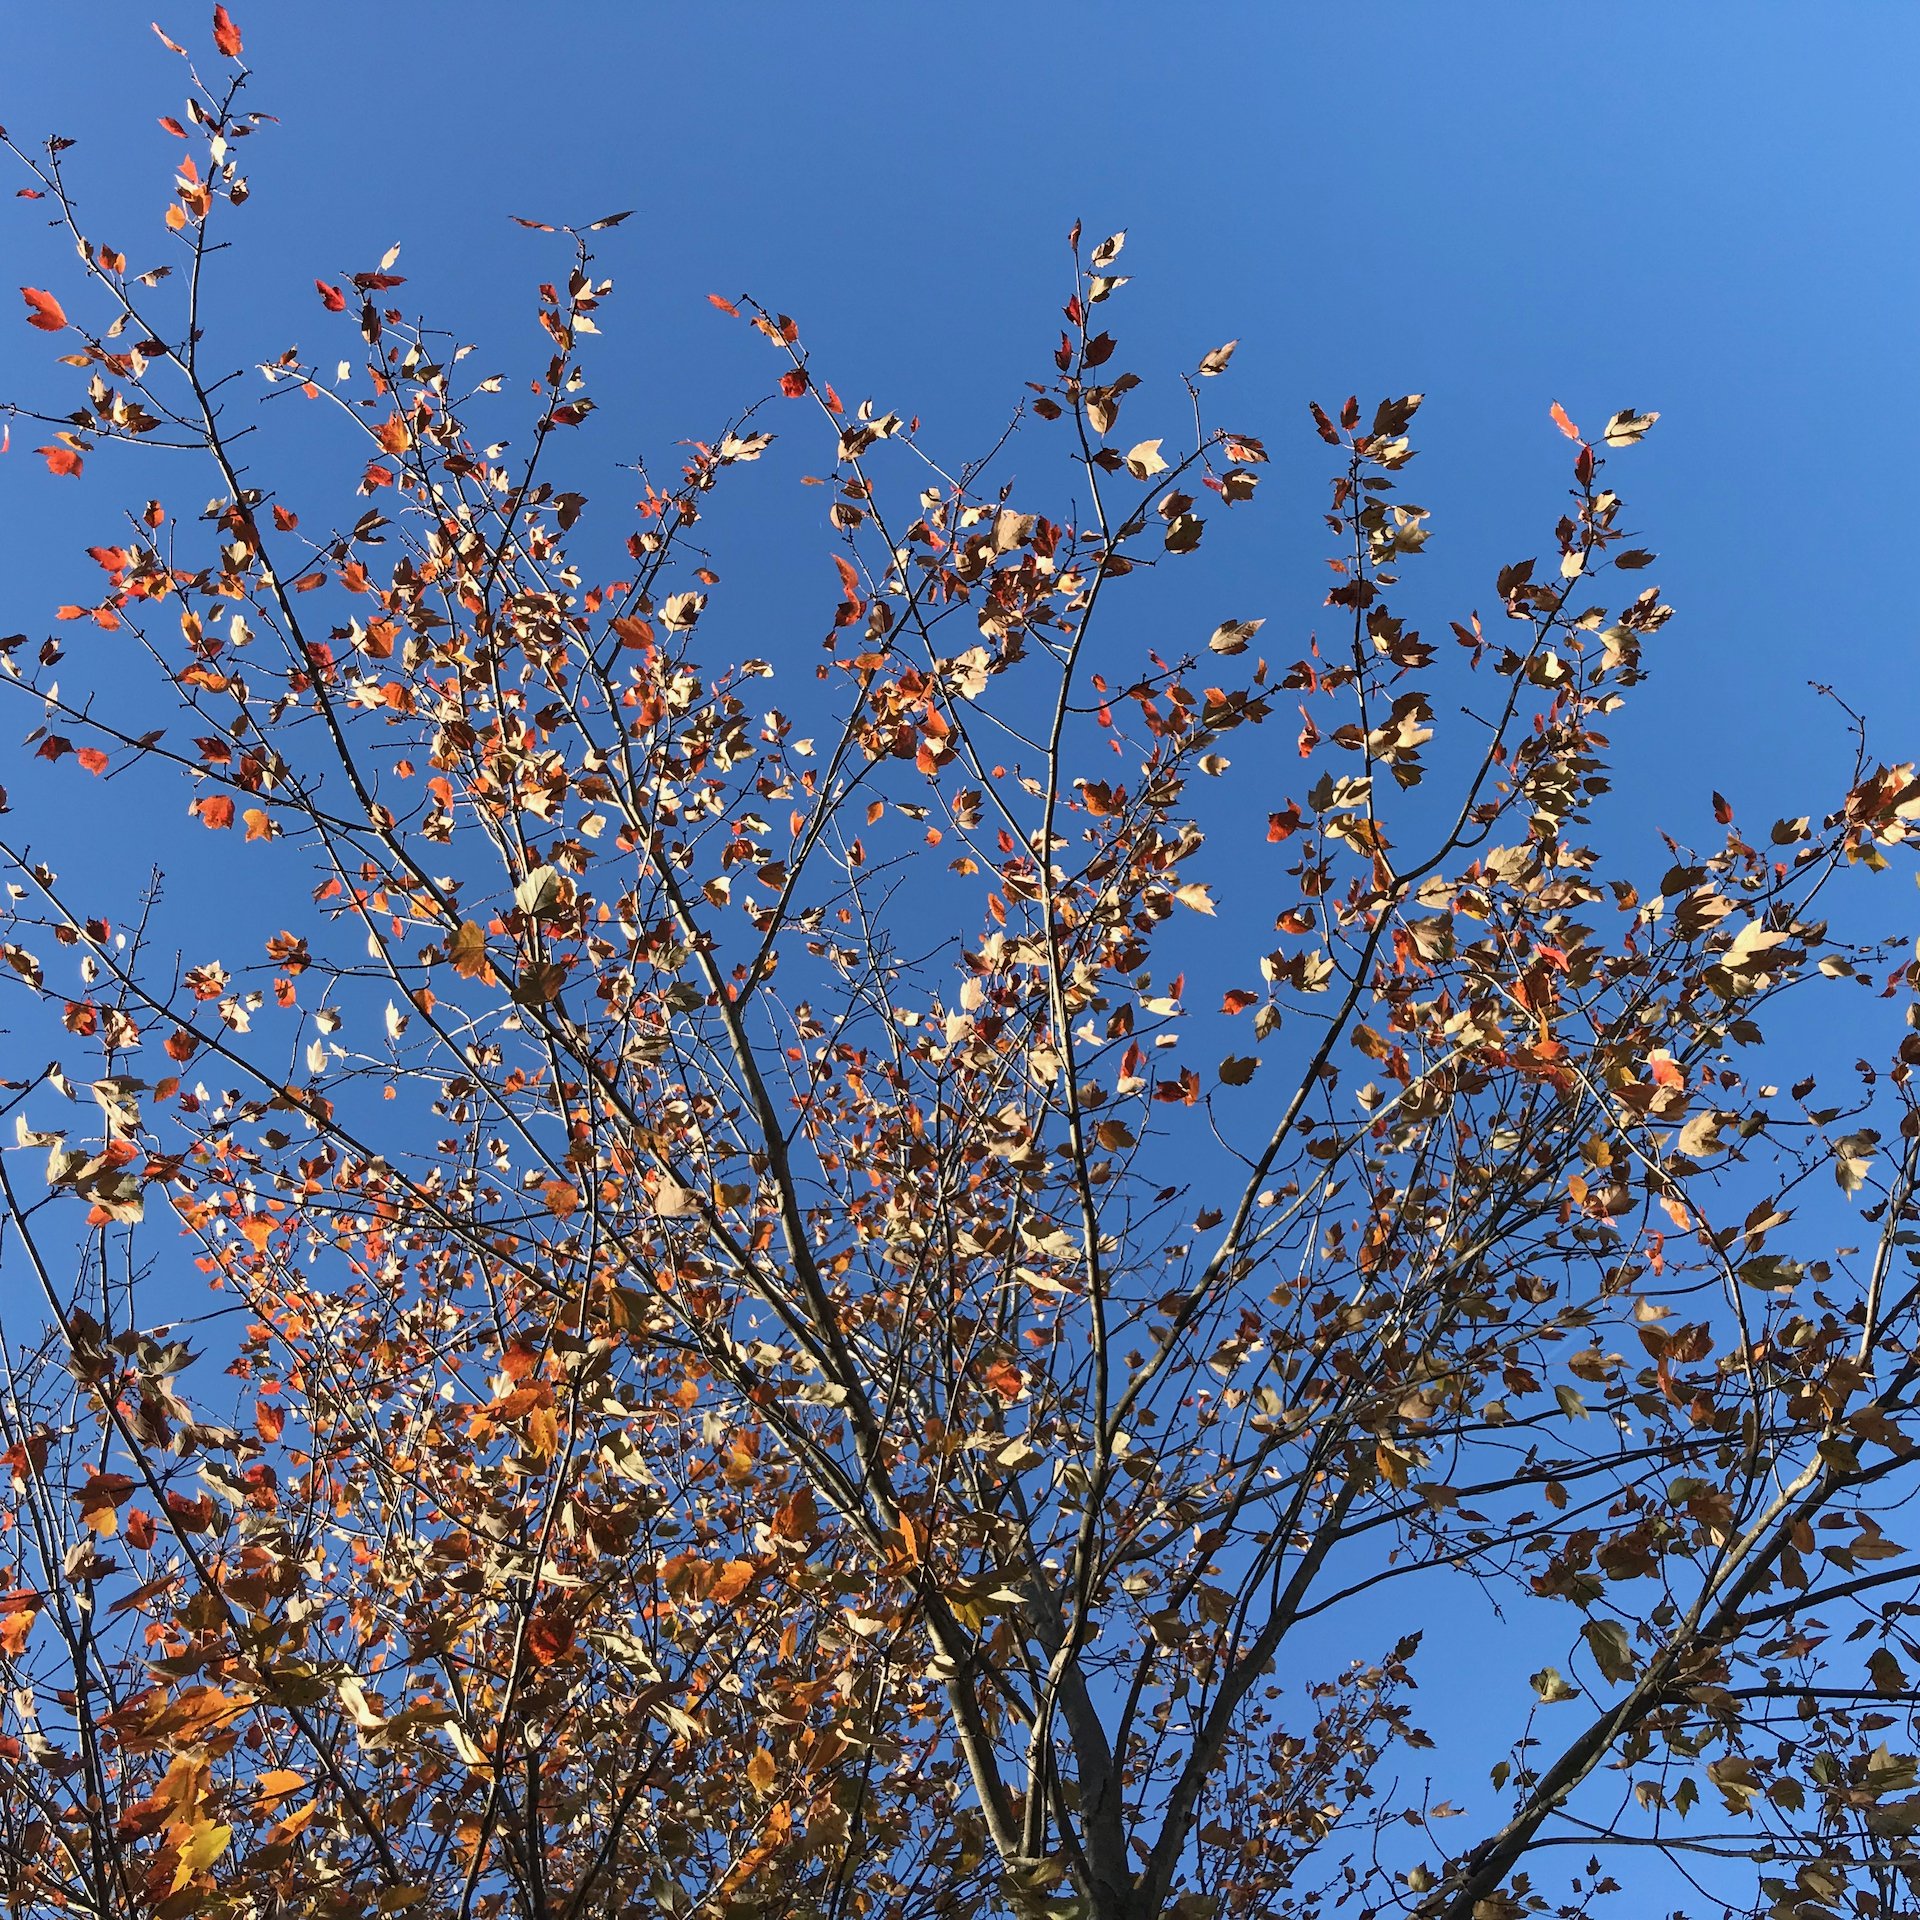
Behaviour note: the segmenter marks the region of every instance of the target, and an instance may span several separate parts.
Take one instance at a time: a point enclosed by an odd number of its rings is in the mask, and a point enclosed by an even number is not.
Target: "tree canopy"
[[[1615,716],[1655,684],[1668,608],[1615,482],[1658,418],[1629,405],[1590,433],[1553,406],[1571,470],[1531,557],[1496,567],[1478,610],[1412,611],[1430,513],[1404,496],[1420,396],[1311,407],[1327,461],[1325,618],[1311,639],[1205,605],[1207,554],[1269,508],[1224,344],[1175,375],[1127,370],[1123,238],[1072,237],[1072,297],[1001,442],[963,459],[823,365],[782,312],[716,293],[714,321],[761,335],[766,391],[632,482],[593,452],[595,359],[621,352],[608,229],[542,229],[539,362],[503,377],[412,301],[396,259],[313,282],[323,348],[242,350],[245,174],[258,136],[241,27],[216,7],[210,44],[178,49],[189,86],[157,260],[90,227],[60,141],[6,141],[73,261],[62,285],[25,289],[8,409],[73,507],[98,596],[0,644],[30,748],[0,828],[8,1059],[0,1181],[0,1895],[16,1915],[589,1919],[593,1915],[1508,1920],[1657,1895],[1690,1913],[1877,1920],[1912,1904],[1920,1772],[1912,1703],[1920,1561],[1897,1537],[1916,1482],[1916,965],[1857,924],[1920,817],[1915,768],[1859,754],[1824,816],[1742,823],[1724,802],[1655,860],[1605,830]],[[728,545],[795,513],[818,541],[820,592],[750,653],[724,640]],[[67,782],[108,781],[195,836],[145,895],[62,826]],[[338,496],[271,450],[282,409],[353,462]],[[1422,1725],[1422,1673],[1472,1663],[1476,1724]],[[777,435],[809,447],[811,491],[777,498],[762,460]],[[116,519],[99,480],[142,476]]]

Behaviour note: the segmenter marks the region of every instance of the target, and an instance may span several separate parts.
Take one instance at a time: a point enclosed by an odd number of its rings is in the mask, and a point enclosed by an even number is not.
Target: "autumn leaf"
[[[1580,1689],[1570,1683],[1554,1667],[1546,1667],[1530,1676],[1530,1685],[1543,1703],[1554,1704],[1581,1698]]]
[[[221,794],[203,796],[194,802],[190,810],[199,816],[204,826],[216,830],[230,828],[235,816],[235,803],[230,796]]]
[[[808,391],[809,379],[805,369],[793,368],[782,374],[779,384],[782,394],[790,398],[800,397]]]
[[[574,1625],[565,1615],[550,1608],[543,1608],[532,1617],[527,1630],[527,1647],[537,1665],[548,1666],[566,1658],[573,1650],[576,1637]]]
[[[1166,471],[1169,465],[1159,452],[1163,442],[1158,439],[1140,441],[1124,455],[1124,462],[1128,471],[1134,478],[1144,480]]]
[[[471,921],[463,921],[447,943],[447,958],[457,973],[468,979],[478,979],[491,976],[492,971],[487,955],[486,938],[483,928]]]
[[[1608,421],[1603,437],[1607,447],[1618,448],[1634,444],[1643,438],[1660,417],[1657,411],[1641,413],[1628,409],[1616,413]]]
[[[346,297],[344,289],[315,278],[314,285],[321,298],[323,305],[327,311],[336,313],[344,311],[346,304]]]
[[[1550,408],[1550,416],[1553,422],[1566,437],[1577,442],[1582,438],[1578,428],[1571,420],[1559,402],[1555,401]]]
[[[1211,651],[1224,655],[1236,655],[1244,651],[1247,644],[1265,623],[1264,617],[1248,620],[1231,620],[1224,622],[1215,629],[1208,642]]]
[[[77,476],[82,472],[83,460],[79,452],[61,445],[44,445],[35,450],[45,458],[49,470],[54,474],[62,476]]]
[[[707,1595],[708,1599],[719,1605],[729,1605],[740,1597],[752,1583],[757,1570],[753,1562],[745,1559],[730,1559],[722,1565]]]
[[[21,292],[28,307],[28,324],[36,329],[49,332],[63,331],[69,323],[60,302],[50,293],[30,287],[22,287]]]
[[[239,29],[232,19],[224,5],[216,5],[213,11],[213,38],[219,52],[229,58],[238,58],[242,51],[242,37]]]
[[[22,1602],[0,1613],[0,1655],[16,1657],[24,1652],[39,1612],[38,1605]]]

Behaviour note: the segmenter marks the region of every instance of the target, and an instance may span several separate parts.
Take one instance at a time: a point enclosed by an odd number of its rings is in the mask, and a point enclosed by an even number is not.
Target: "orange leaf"
[[[238,58],[242,51],[242,37],[239,29],[233,21],[224,5],[216,5],[213,12],[213,36],[217,50],[228,58]]]
[[[1579,429],[1571,420],[1560,404],[1556,400],[1550,408],[1550,417],[1563,434],[1571,440],[1579,441],[1583,438]]]
[[[38,1612],[38,1606],[30,1604],[0,1616],[0,1653],[16,1656],[23,1652]]]
[[[53,295],[45,291],[23,286],[20,290],[29,308],[28,324],[38,330],[56,332],[64,330],[69,323],[61,305]]]
[[[395,455],[403,452],[409,444],[410,436],[406,423],[397,415],[381,423],[373,430],[375,439],[384,451]]]
[[[100,748],[80,748],[75,755],[82,767],[92,774],[97,776],[105,772],[109,764],[109,755]]]
[[[723,1564],[707,1597],[717,1604],[726,1605],[739,1598],[753,1580],[756,1570],[753,1562],[742,1559],[730,1559]]]
[[[232,825],[235,812],[234,801],[227,795],[208,795],[194,802],[191,811],[198,813],[204,825],[210,829],[226,829]]]
[[[119,1529],[118,1507],[134,1490],[134,1480],[123,1474],[90,1470],[86,1484],[75,1497],[83,1522],[101,1538],[112,1537]]]
[[[257,1214],[243,1217],[238,1223],[238,1230],[257,1252],[264,1252],[274,1230],[276,1223],[272,1218]]]
[[[707,297],[711,305],[728,314],[737,317],[739,312],[738,307],[718,294],[709,294]]]
[[[275,837],[274,823],[266,810],[258,808],[248,808],[243,815],[246,827],[245,837],[248,841],[259,840],[269,840]]]
[[[254,1784],[258,1800],[264,1805],[275,1803],[302,1789],[307,1784],[304,1775],[290,1769],[276,1768],[267,1771],[260,1775]]]
[[[563,1658],[573,1650],[574,1630],[571,1622],[563,1617],[543,1610],[535,1614],[528,1626],[527,1648],[537,1663],[544,1666]]]
[[[314,284],[328,312],[342,312],[346,304],[344,289],[316,278]]]
[[[781,392],[788,398],[800,397],[806,393],[809,383],[808,376],[804,369],[792,368],[781,376],[780,385]]]
[[[45,458],[50,471],[56,475],[77,476],[82,472],[83,463],[81,455],[69,448],[58,445],[47,445],[35,449]]]

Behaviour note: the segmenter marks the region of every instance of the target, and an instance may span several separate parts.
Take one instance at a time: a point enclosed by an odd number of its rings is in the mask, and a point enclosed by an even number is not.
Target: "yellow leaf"
[[[180,1847],[172,1890],[177,1891],[196,1875],[208,1870],[226,1850],[232,1837],[232,1827],[217,1823],[195,1823],[187,1842]]]
[[[746,1770],[749,1781],[757,1791],[764,1794],[772,1789],[776,1771],[773,1757],[767,1749],[759,1748],[749,1762]]]

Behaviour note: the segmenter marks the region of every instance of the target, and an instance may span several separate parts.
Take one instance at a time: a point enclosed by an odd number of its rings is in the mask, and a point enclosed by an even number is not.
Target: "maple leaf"
[[[456,972],[469,979],[491,978],[492,971],[487,954],[486,937],[483,929],[474,922],[464,920],[447,943],[447,959]]]
[[[29,325],[41,331],[56,332],[64,330],[69,324],[62,305],[50,292],[23,286],[20,290],[29,310],[27,317]]]

